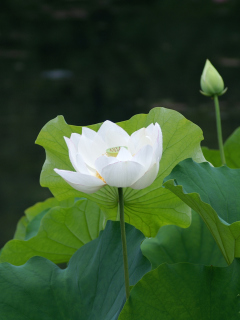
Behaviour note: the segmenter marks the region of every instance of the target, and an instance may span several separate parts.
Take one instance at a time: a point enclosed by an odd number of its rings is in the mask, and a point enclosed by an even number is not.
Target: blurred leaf
[[[201,218],[196,212],[192,211],[192,222],[189,228],[185,229],[171,225],[162,227],[155,238],[145,239],[141,245],[141,249],[144,254],[152,264],[152,268],[156,268],[163,263],[169,263],[167,264],[182,262],[187,262],[206,265],[212,265],[220,267],[227,266],[227,264],[220,250],[208,229]]]
[[[188,157],[192,157],[197,161],[204,161],[200,146],[200,142],[203,138],[201,129],[186,119],[176,111],[162,108],[156,108],[151,110],[147,116],[143,114],[134,116],[130,120],[118,123],[118,125],[131,134],[135,131],[152,123],[158,122],[162,128],[163,134],[163,155],[160,164],[160,169],[157,177],[154,183],[150,186],[142,190],[134,190],[130,188],[124,188],[125,213],[126,221],[130,223],[140,230],[147,236],[155,236],[159,228],[164,225],[171,224],[175,224],[185,228],[190,225],[190,211],[188,207],[173,194],[166,189],[162,188],[162,182],[165,176],[169,174],[174,166],[180,161]],[[115,220],[117,215],[118,197],[117,188],[107,186],[103,188],[96,193],[88,195],[80,192],[72,188],[58,175],[52,170],[55,168],[70,170],[74,170],[69,160],[68,151],[63,136],[70,137],[72,132],[81,133],[82,127],[70,126],[66,124],[63,117],[59,116],[45,125],[38,136],[36,143],[44,147],[46,151],[46,160],[41,173],[41,185],[49,188],[54,195],[60,200],[70,197],[76,197],[83,196],[96,202],[106,214],[106,218]],[[97,124],[88,127],[97,131],[102,124]]]
[[[29,221],[26,216],[22,216],[24,217],[21,217],[17,224],[17,227],[14,235],[14,239],[21,240],[25,240],[26,232],[27,225],[29,224]]]
[[[43,218],[51,208],[47,208],[49,209],[46,209],[41,212],[36,216],[27,224],[26,228],[25,239],[23,240],[28,240],[33,237],[36,236],[39,230],[41,223],[41,221]]]
[[[46,213],[53,207],[59,206],[66,207],[72,206],[74,204],[75,200],[74,198],[70,199],[72,198],[62,201],[58,201],[58,200],[54,198],[50,198],[42,202],[39,202],[25,210],[25,216],[21,217],[17,225],[17,227],[14,235],[14,239],[21,240],[27,240],[32,237],[36,235],[39,229],[41,220]]]
[[[209,319],[220,320],[226,319],[231,320],[239,319],[239,303],[240,299],[239,295],[240,287],[240,264],[239,260],[235,260],[231,266],[221,268],[218,267],[195,265],[187,263],[171,264],[163,264],[143,277],[132,290],[129,300],[126,303],[119,317],[119,320],[203,320]]]
[[[29,260],[24,266],[18,267],[6,263],[0,264],[1,291],[0,289],[0,318],[5,319],[24,320],[22,319],[47,320],[79,319],[84,320],[96,319],[103,320],[113,320],[117,319],[125,300],[125,291],[120,228],[119,222],[111,222],[109,221],[105,229],[98,238],[85,245],[76,252],[71,259],[67,268],[63,270],[44,258],[39,257],[35,257]],[[126,225],[126,234],[128,246],[128,253],[130,280],[130,285],[135,285],[141,278],[144,274],[150,270],[150,262],[141,254],[140,245],[144,238],[140,231],[129,225]]]
[[[29,259],[34,256],[42,256],[56,263],[60,263],[67,262],[75,252],[75,251],[88,242],[98,237],[100,231],[104,229],[105,223],[104,214],[94,202],[87,200],[78,200],[72,207],[66,208],[60,206],[52,208],[46,212],[40,223],[40,227],[36,235],[28,240],[10,240],[3,248],[2,254],[0,258],[0,262],[9,262],[15,265],[22,265]],[[34,232],[34,227],[31,231]],[[30,223],[34,221],[33,219]]]
[[[164,186],[175,194],[194,210],[199,213],[211,232],[226,260],[229,264],[233,261],[234,257],[240,257],[240,199],[239,195],[240,189],[240,169],[231,169],[226,166],[214,168],[208,162],[199,164],[190,159],[183,161],[175,167],[171,174],[167,177]]]
[[[39,214],[45,210],[58,206],[65,207],[70,207],[74,204],[75,200],[74,198],[69,198],[63,201],[60,201],[55,198],[51,197],[53,198],[49,198],[42,202],[39,202],[25,210],[25,214],[29,221],[30,221],[36,217]]]
[[[240,128],[239,126],[233,133],[226,141],[224,144],[224,150],[227,166],[231,168],[240,168]],[[221,159],[220,152],[219,150],[213,150],[209,149],[206,147],[202,147],[202,150],[205,157],[207,161],[208,161],[216,167],[218,167],[222,165]]]

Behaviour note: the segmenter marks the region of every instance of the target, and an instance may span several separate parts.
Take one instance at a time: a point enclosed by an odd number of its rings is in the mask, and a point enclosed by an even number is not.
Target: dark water
[[[0,246],[12,237],[16,222],[23,213],[24,209],[50,196],[50,191],[39,186],[39,176],[45,157],[43,149],[33,144],[44,123],[62,113],[69,124],[85,125],[106,120],[119,121],[125,120],[137,113],[146,113],[156,105],[174,109],[180,112],[203,129],[205,138],[204,146],[217,147],[213,102],[199,94],[199,80],[206,58],[210,59],[221,74],[229,91],[221,99],[224,140],[240,123],[239,85],[240,81],[240,4],[238,0],[220,1],[195,0],[131,1],[94,1],[90,6],[87,1],[44,1],[40,3],[31,1],[3,0],[1,4],[0,17],[0,86],[1,114],[0,120],[1,140],[1,181]]]

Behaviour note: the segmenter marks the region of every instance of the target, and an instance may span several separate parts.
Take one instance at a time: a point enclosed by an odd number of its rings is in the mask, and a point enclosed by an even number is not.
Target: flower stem
[[[124,214],[124,206],[123,189],[118,187],[119,201],[120,220],[121,232],[122,245],[123,253],[123,257],[124,273],[125,283],[126,299],[128,299],[130,294],[129,281],[128,261],[127,254],[127,246],[125,229]]]
[[[222,165],[226,165],[225,155],[224,152],[222,136],[221,120],[219,104],[218,97],[217,95],[214,95],[214,101],[215,107],[216,119],[217,129],[218,141],[220,153],[221,157]]]

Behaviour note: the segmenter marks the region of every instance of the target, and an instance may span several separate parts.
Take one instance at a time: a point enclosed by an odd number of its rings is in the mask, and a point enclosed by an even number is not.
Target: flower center
[[[96,177],[103,181],[105,184],[106,182],[102,176],[96,171]]]
[[[123,148],[121,147],[128,149],[126,146],[120,146],[116,147],[110,148],[106,150],[106,155],[109,156],[113,157],[117,157],[118,154],[120,150],[120,148]]]

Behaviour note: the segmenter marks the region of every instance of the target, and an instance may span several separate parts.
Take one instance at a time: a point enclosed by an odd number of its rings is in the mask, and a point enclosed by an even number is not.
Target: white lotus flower
[[[72,133],[70,139],[64,137],[68,147],[70,160],[76,172],[57,169],[53,170],[58,174],[71,186],[75,189],[85,193],[93,193],[107,185],[115,187],[130,187],[134,189],[142,189],[152,184],[156,177],[159,169],[159,164],[162,154],[162,132],[158,123],[152,124],[135,132],[130,136],[120,127],[110,121],[105,121],[97,132],[85,127],[82,128],[82,134]]]

